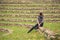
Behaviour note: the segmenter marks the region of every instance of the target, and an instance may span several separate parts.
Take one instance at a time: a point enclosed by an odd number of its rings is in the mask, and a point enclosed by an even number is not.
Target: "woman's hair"
[[[43,13],[41,12],[38,14],[41,16],[43,16]]]

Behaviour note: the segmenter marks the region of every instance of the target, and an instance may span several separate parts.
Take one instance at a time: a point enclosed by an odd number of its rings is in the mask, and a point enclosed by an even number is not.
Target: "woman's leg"
[[[40,27],[43,27],[43,23],[42,24],[41,22]]]

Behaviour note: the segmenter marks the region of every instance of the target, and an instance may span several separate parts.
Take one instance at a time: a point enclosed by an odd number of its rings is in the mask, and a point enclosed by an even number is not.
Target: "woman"
[[[43,19],[44,15],[43,17],[43,13],[39,13],[38,20],[37,18],[38,27],[43,27],[44,20]]]
[[[38,19],[37,20],[37,24],[35,26],[37,27],[34,29],[39,29],[39,27],[43,27],[44,20],[43,19],[44,15],[43,17],[43,13],[39,13]]]
[[[39,29],[39,27],[43,27],[43,22],[44,24],[43,17],[44,17],[42,13],[39,13],[38,19],[37,20],[37,24],[31,28],[28,32],[29,33],[34,29]]]

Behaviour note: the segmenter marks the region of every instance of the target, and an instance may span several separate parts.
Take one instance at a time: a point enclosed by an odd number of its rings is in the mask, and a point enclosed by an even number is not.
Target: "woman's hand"
[[[38,27],[40,27],[40,24],[38,24]]]

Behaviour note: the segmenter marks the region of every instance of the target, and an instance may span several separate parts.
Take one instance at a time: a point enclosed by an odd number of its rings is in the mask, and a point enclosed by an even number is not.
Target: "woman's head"
[[[43,16],[43,13],[41,12],[38,14],[41,16]]]

